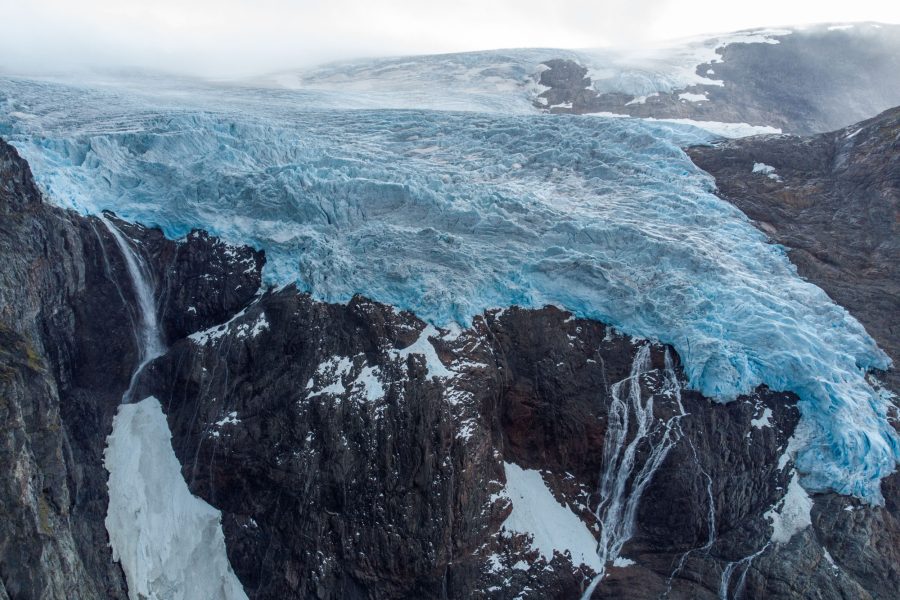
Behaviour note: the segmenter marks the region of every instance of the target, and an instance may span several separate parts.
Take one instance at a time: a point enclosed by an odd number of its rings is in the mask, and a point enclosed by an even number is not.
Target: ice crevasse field
[[[889,360],[853,317],[797,274],[782,248],[772,244],[735,208],[715,196],[713,179],[693,165],[681,147],[714,141],[713,133],[688,125],[630,119],[478,111],[351,109],[309,92],[191,87],[150,92],[122,86],[77,86],[58,81],[0,77],[0,134],[22,152],[50,201],[89,214],[109,208],[124,218],[158,226],[175,238],[201,226],[229,241],[256,245],[267,252],[266,280],[273,285],[293,283],[325,301],[344,302],[356,293],[411,311],[435,325],[469,324],[474,316],[492,307],[558,305],[580,316],[600,319],[629,334],[672,344],[681,357],[690,385],[716,400],[727,401],[762,384],[798,394],[803,418],[797,435],[797,465],[809,490],[833,490],[880,503],[880,480],[900,462],[900,442],[886,418],[887,403],[866,379],[866,370],[888,368]]]

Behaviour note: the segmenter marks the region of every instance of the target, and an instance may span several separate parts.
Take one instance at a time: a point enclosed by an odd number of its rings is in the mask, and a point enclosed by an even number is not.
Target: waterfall
[[[687,559],[693,552],[699,551],[708,553],[714,544],[716,539],[715,502],[713,491],[713,480],[711,476],[703,467],[698,454],[696,447],[690,437],[685,437],[692,452],[694,462],[698,470],[706,478],[706,487],[708,507],[707,512],[707,539],[704,545],[698,548],[694,548],[687,551],[682,554],[673,570],[667,579],[665,591],[659,596],[660,600],[664,600],[668,598],[672,590],[673,583],[675,579],[682,570]]]
[[[113,236],[125,261],[139,310],[140,326],[137,332],[137,338],[140,355],[140,361],[132,376],[129,386],[123,397],[123,403],[131,400],[134,385],[139,374],[148,363],[164,353],[165,349],[157,317],[155,300],[154,287],[151,282],[151,271],[143,259],[135,250],[115,224],[101,215],[101,220]]]
[[[583,600],[588,599],[604,576],[607,565],[618,558],[623,546],[633,535],[637,508],[642,494],[670,450],[681,436],[679,421],[685,414],[681,399],[681,388],[667,349],[665,359],[665,378],[661,395],[673,399],[677,408],[676,414],[664,422],[653,416],[654,394],[643,395],[641,388],[641,378],[650,371],[650,344],[644,344],[634,357],[629,376],[611,386],[612,399],[608,412],[608,426],[603,449],[603,470],[599,488],[600,502],[595,512],[601,526],[597,550],[603,566],[582,596]],[[637,469],[636,458],[640,444],[647,444],[650,450],[644,463]],[[630,428],[634,430],[634,437],[626,443]]]
[[[228,560],[220,511],[192,494],[181,473],[181,467],[172,445],[172,436],[164,410],[153,395],[133,403],[135,382],[145,366],[165,351],[156,311],[154,288],[149,267],[125,236],[108,218],[101,216],[101,220],[113,236],[125,261],[136,299],[139,322],[134,328],[140,354],[140,359],[114,419],[104,452],[104,466],[109,474],[107,482],[109,500],[105,522],[114,560],[119,562],[126,577],[129,599],[164,598],[171,600],[191,600],[195,598],[220,598],[224,600],[248,600],[246,595]]]
[[[720,600],[728,600],[729,585],[735,570],[740,567],[743,567],[743,572],[735,587],[733,598],[738,600],[744,588],[748,571],[749,571],[753,561],[768,548],[771,542],[767,542],[761,549],[752,554],[734,562],[728,563],[724,569],[720,584],[719,593]]]

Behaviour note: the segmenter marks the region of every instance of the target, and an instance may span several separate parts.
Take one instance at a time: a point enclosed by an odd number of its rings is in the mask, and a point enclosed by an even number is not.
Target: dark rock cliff
[[[126,597],[122,572],[112,560],[104,524],[107,502],[106,473],[102,466],[102,454],[113,417],[139,358],[133,326],[139,317],[123,259],[108,229],[98,218],[86,218],[45,204],[27,166],[12,147],[0,141],[0,392],[0,418],[3,424],[0,451],[0,512],[0,587],[11,598],[83,598]],[[196,291],[205,293],[194,317],[201,324],[227,318],[223,311],[250,300],[259,285],[260,254],[248,249],[232,249],[233,257],[221,255],[219,243],[202,235],[181,245],[163,238],[160,232],[122,224],[125,230],[167,262],[157,270],[166,277],[170,311]],[[210,273],[229,271],[247,287],[243,294],[233,286],[220,296],[185,276],[198,255]],[[171,319],[170,330],[183,329],[185,320]],[[256,266],[256,274],[241,275],[249,263]]]
[[[569,552],[548,550],[522,531],[520,511],[531,499],[510,492],[514,474],[525,470],[551,497],[549,512],[568,514],[613,557],[593,598],[851,598],[890,598],[900,583],[900,486],[896,475],[884,481],[885,507],[869,507],[833,494],[814,495],[807,506],[810,524],[788,517],[794,473],[788,443],[799,418],[793,396],[763,389],[724,406],[686,389],[676,355],[667,347],[625,336],[597,321],[575,319],[559,309],[491,311],[462,331],[436,330],[410,314],[358,297],[345,305],[320,303],[290,287],[258,293],[264,256],[250,248],[232,248],[199,231],[176,243],[155,230],[107,216],[149,265],[168,351],[141,371],[134,396],[156,395],[165,409],[183,474],[191,490],[221,511],[229,559],[250,598],[576,598],[597,573]],[[113,417],[138,360],[135,302],[121,254],[104,223],[43,204],[26,166],[10,147],[0,144],[0,412],[3,423],[0,500],[0,598],[126,597],[124,576],[112,558],[103,521],[108,499],[102,453]]]

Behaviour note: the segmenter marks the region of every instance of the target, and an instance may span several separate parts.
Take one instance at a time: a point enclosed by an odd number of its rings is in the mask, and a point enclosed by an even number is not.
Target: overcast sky
[[[761,26],[871,20],[900,24],[900,1],[880,0],[583,0],[333,0],[0,0],[0,69],[24,72],[68,69],[76,65],[133,66],[218,77],[250,75],[354,57],[430,53],[516,47],[559,47],[570,48],[641,44],[705,33]]]

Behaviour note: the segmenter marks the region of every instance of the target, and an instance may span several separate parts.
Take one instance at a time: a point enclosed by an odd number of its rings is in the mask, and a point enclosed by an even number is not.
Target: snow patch
[[[766,407],[760,417],[751,420],[751,426],[755,428],[772,427],[771,418],[773,414],[770,408]]]
[[[783,132],[780,128],[736,122],[732,123],[713,121],[702,121],[685,118],[670,118],[636,117],[626,114],[603,111],[589,113],[585,113],[584,116],[616,119],[622,119],[655,123],[670,123],[680,125],[687,125],[702,129],[716,136],[732,139],[757,135],[779,134]]]
[[[647,99],[653,97],[658,97],[660,92],[654,92],[646,95],[636,96],[631,100],[624,105],[626,106],[640,104],[645,104]]]
[[[251,328],[249,332],[250,337],[255,337],[264,331],[269,330],[269,324],[266,318],[265,313],[261,313]]]
[[[503,570],[503,566],[500,559],[500,555],[493,553],[487,557],[489,571],[493,573],[498,573]]]
[[[317,368],[316,374],[308,380],[305,389],[310,390],[315,390],[316,385],[315,380],[317,379],[329,382],[327,386],[316,391],[314,395],[331,394],[340,395],[346,390],[343,384],[343,380],[352,371],[353,364],[349,357],[342,357],[334,356],[322,362]]]
[[[149,397],[137,403],[121,405],[113,421],[113,429],[104,452],[104,466],[108,472],[109,505],[105,523],[108,532],[114,560],[120,562],[126,577],[130,600],[191,600],[196,598],[247,599],[244,592],[228,561],[219,511],[191,494],[181,474],[181,467],[172,448],[170,430],[160,404],[156,398]]]
[[[658,119],[648,117],[641,120],[663,122],[689,125],[698,127],[719,136],[732,139],[752,136],[756,135],[775,134],[783,133],[781,129],[777,127],[753,125],[745,123],[732,123],[712,121],[700,121],[686,118]]]
[[[709,100],[706,92],[700,93],[683,92],[679,94],[679,99],[686,101],[693,102],[700,102]]]
[[[367,364],[361,371],[354,383],[352,387],[356,388],[361,387],[365,399],[370,402],[377,401],[385,396],[385,391],[383,385],[376,375],[380,374],[380,370],[376,367],[372,367]]]
[[[797,452],[805,445],[804,434],[801,424],[791,437],[789,439],[786,447],[779,459],[777,466],[778,470],[783,470],[791,460],[795,460]]]
[[[812,500],[800,484],[798,473],[794,471],[786,493],[780,502],[763,514],[770,522],[773,528],[771,541],[782,544],[787,543],[797,533],[811,525],[811,518],[810,513],[812,506]]]
[[[469,440],[474,433],[477,426],[477,421],[473,417],[461,422],[456,437],[464,442]]]
[[[441,334],[434,326],[429,324],[422,331],[418,339],[412,345],[400,350],[392,350],[394,356],[405,360],[410,354],[417,354],[425,357],[427,372],[427,377],[451,377],[455,374],[445,367],[438,356],[434,347],[429,340],[430,337],[441,339]]]
[[[757,173],[766,175],[767,177],[776,181],[781,181],[781,177],[777,174],[775,168],[771,166],[764,163],[759,162],[755,162],[752,169],[752,173]]]
[[[563,555],[569,552],[573,566],[584,564],[599,572],[603,567],[596,552],[597,542],[585,523],[568,507],[558,502],[537,470],[523,469],[512,463],[503,462],[507,481],[506,490],[514,508],[502,526],[507,532],[531,536],[531,546],[539,552],[544,559],[551,562],[555,551]]]
[[[240,423],[240,421],[237,417],[237,412],[232,410],[227,416],[220,420],[215,423],[216,426],[221,427],[227,425],[234,425]]]
[[[218,325],[213,326],[205,330],[193,333],[188,336],[190,340],[201,346],[216,342],[227,334],[232,324],[237,320],[243,317],[246,314],[247,308],[239,312],[226,322]]]

